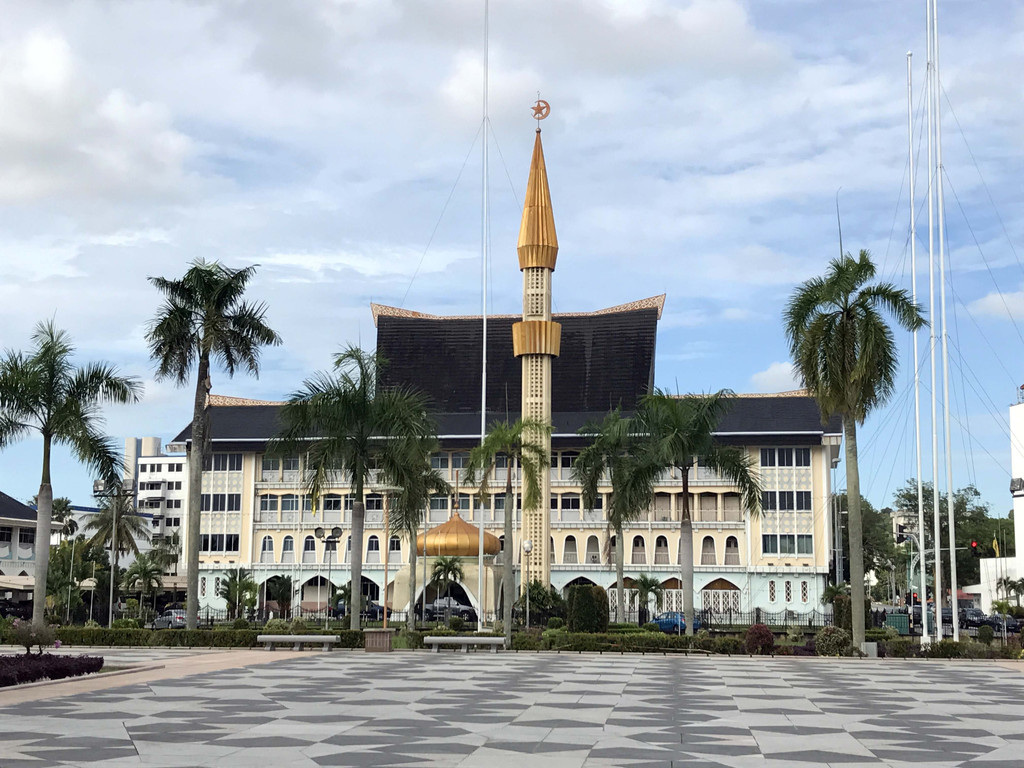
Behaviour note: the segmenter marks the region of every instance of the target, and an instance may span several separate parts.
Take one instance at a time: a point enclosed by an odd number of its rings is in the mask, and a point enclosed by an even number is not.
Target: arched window
[[[701,560],[701,565],[717,565],[715,544],[714,539],[710,536],[705,536],[702,541]]]
[[[600,543],[598,537],[595,535],[590,535],[587,541],[585,561],[586,564],[600,564]]]
[[[316,542],[313,536],[309,536],[307,535],[304,540],[302,560],[303,563],[316,563]]]
[[[337,540],[333,538],[327,538],[324,542],[324,563],[337,563]]]
[[[261,546],[261,554],[260,563],[274,563],[274,544],[271,536],[268,535],[263,538]]]
[[[742,522],[741,498],[739,494],[731,492],[727,492],[722,496],[723,510],[723,520],[727,522]]]
[[[200,596],[206,597],[207,582],[207,578],[203,576],[200,580]]]
[[[769,601],[773,603],[776,602],[776,582],[773,580],[769,580]]]
[[[808,581],[801,581],[801,601],[805,603],[808,602],[809,596]]]
[[[282,550],[281,563],[295,563],[294,542],[292,536],[285,536],[282,542]]]
[[[369,537],[367,544],[366,562],[369,564],[380,562],[380,543],[378,537],[374,535]]]
[[[646,548],[643,536],[636,535],[633,539],[632,543],[631,564],[646,564]]]
[[[555,564],[554,545],[554,541],[553,537],[550,537],[549,542],[549,561],[551,564]]]
[[[788,603],[792,601],[792,582],[787,580],[785,583],[785,601]]]
[[[350,537],[346,537],[346,547],[344,559],[346,563],[351,561],[352,536],[348,536]]]
[[[738,539],[732,535],[726,538],[725,549],[725,556],[724,565],[740,565],[740,559],[738,543]]]
[[[565,538],[563,545],[563,551],[562,564],[578,564],[578,557],[577,542],[575,536],[570,535]]]
[[[660,535],[656,538],[655,553],[655,564],[669,564],[670,560],[668,542],[666,537]]]

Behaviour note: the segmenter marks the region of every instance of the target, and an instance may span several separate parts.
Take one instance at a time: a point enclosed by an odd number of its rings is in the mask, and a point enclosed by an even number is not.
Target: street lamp
[[[530,626],[530,605],[529,601],[530,575],[530,554],[533,547],[531,539],[527,539],[522,542],[522,547],[526,560],[526,582],[525,586],[526,600],[526,629],[529,630]]]
[[[329,546],[332,542],[335,545],[333,550],[335,558],[337,551],[337,543],[343,532],[340,527],[336,526],[331,529],[330,534],[325,536],[326,530],[322,527],[318,527],[313,531],[316,538],[323,540],[325,548],[324,551],[326,557],[329,550]],[[328,630],[328,623],[330,615],[330,600],[331,588],[333,584],[331,580],[331,569],[333,558],[326,558],[328,565],[328,596],[325,601],[326,607],[324,621],[324,629]]]

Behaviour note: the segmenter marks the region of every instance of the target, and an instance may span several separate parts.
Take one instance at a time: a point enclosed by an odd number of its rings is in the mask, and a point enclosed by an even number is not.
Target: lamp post
[[[522,548],[525,555],[526,563],[526,582],[525,586],[526,602],[526,629],[529,630],[530,626],[530,597],[529,593],[530,583],[530,555],[533,546],[531,539],[527,539],[522,542]]]
[[[322,527],[317,527],[314,531],[316,538],[323,540],[325,548],[324,551],[326,556],[329,550],[329,545],[333,542],[335,557],[337,550],[337,543],[343,532],[340,527],[336,526],[331,529],[330,534],[325,536],[325,529]],[[324,629],[327,631],[330,614],[330,596],[332,584],[331,579],[331,568],[333,558],[326,557],[328,565],[328,595],[325,601]]]

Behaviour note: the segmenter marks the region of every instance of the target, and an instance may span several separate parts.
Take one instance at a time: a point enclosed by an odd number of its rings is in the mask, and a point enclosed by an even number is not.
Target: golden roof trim
[[[572,317],[581,317],[596,316],[649,309],[656,309],[658,313],[658,319],[661,319],[666,299],[666,293],[655,296],[606,308],[587,312],[576,312],[556,313],[552,314],[552,319]],[[376,328],[380,316],[410,319],[445,320],[469,320],[480,319],[481,315],[438,315],[375,303],[371,303],[371,311]],[[521,313],[515,314],[488,314],[488,318],[495,319],[506,319],[510,318],[521,319]]]
[[[212,394],[207,395],[206,406],[211,407],[215,406],[220,407],[265,406],[277,406],[286,404],[286,401],[268,401]]]

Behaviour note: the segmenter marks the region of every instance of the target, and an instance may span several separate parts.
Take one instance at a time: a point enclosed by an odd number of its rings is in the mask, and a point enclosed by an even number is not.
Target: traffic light
[[[896,543],[900,544],[904,543],[910,539],[906,534],[906,526],[902,525],[897,525],[897,529],[895,539]]]
[[[970,548],[971,554],[975,557],[981,557],[981,554],[979,544],[977,540],[971,540],[970,544]]]

